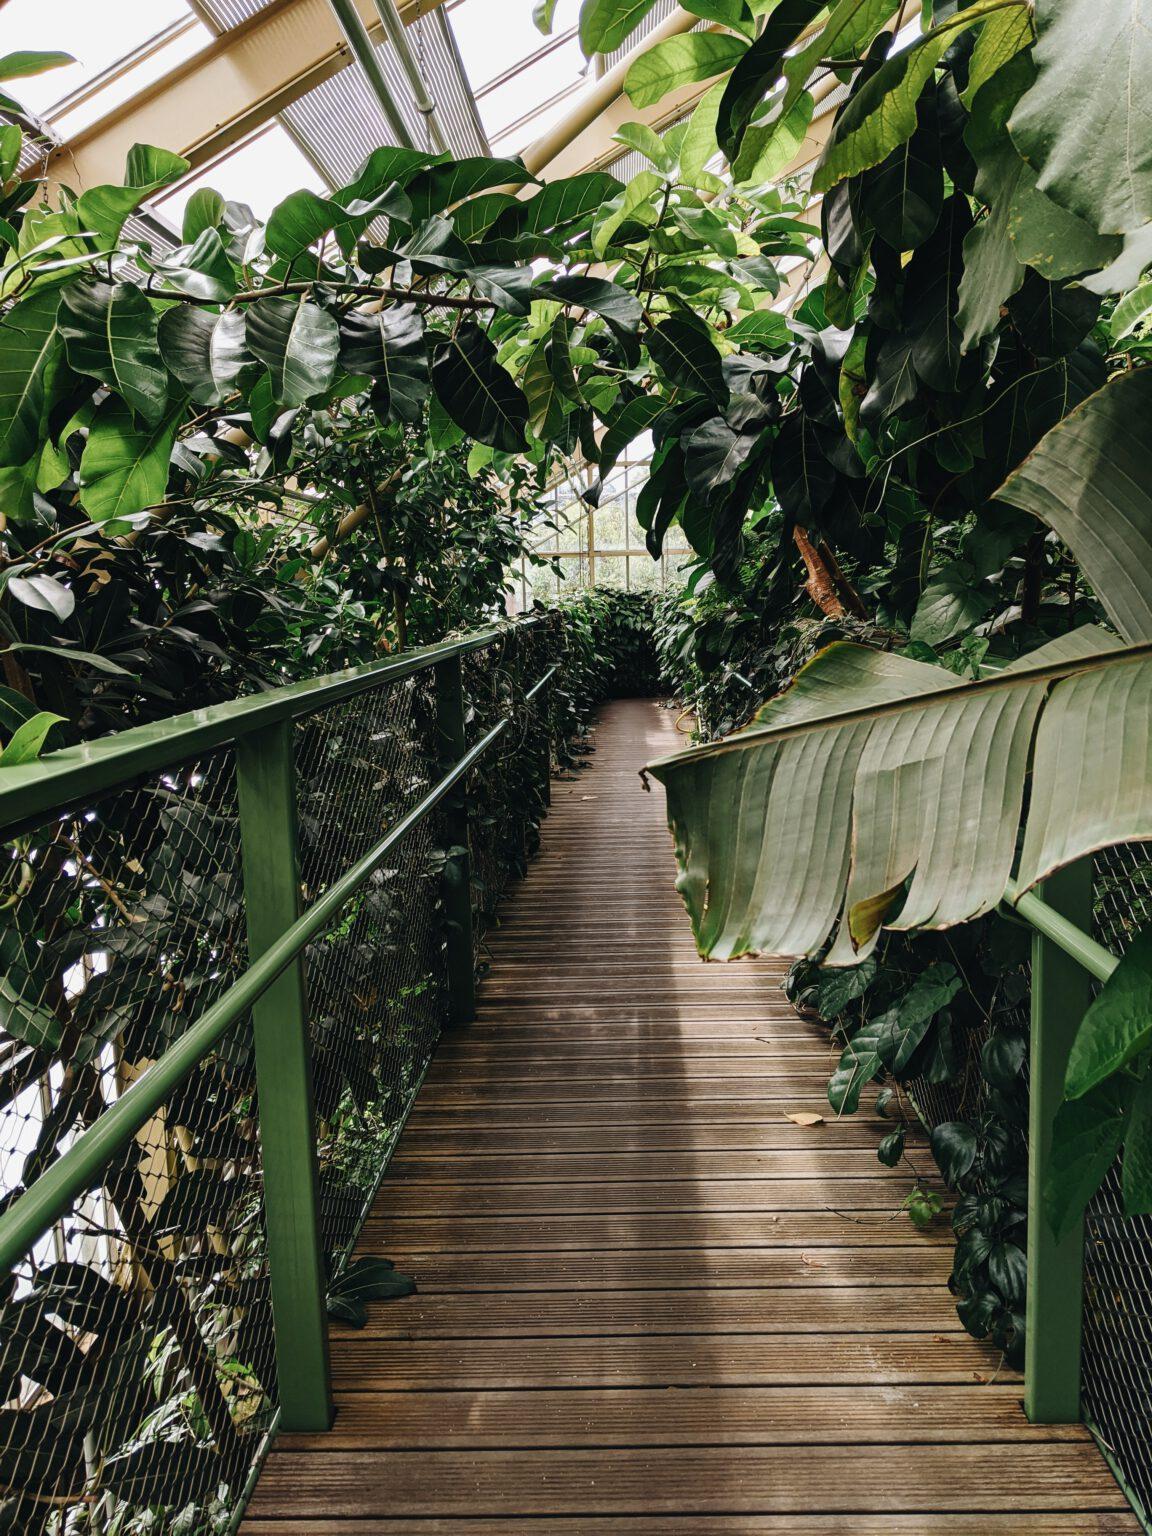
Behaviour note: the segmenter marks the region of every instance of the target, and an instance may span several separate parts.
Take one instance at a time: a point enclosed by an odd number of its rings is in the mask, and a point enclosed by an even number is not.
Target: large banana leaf
[[[873,949],[882,928],[944,928],[990,911],[1002,898],[1012,869],[1029,770],[1033,786],[1018,881],[1025,890],[1054,868],[1109,842],[1152,837],[1152,644],[1127,647],[1103,630],[1088,627],[1049,644],[994,677],[966,683],[927,665],[842,641],[817,654],[786,692],[765,706],[750,727],[722,741],[663,758],[648,770],[664,784],[680,868],[679,882],[701,953],[722,959],[753,952],[814,955],[835,934],[830,963],[853,965]]]

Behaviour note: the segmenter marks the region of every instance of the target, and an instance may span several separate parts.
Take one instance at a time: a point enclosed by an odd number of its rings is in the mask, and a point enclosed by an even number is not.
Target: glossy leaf
[[[247,309],[247,343],[252,354],[269,369],[275,401],[283,407],[301,406],[330,388],[335,378],[340,340],[337,321],[317,304],[302,296],[299,300],[287,298],[268,298],[253,304]]]
[[[780,0],[766,19],[758,38],[743,55],[732,71],[719,105],[716,125],[718,142],[732,162],[737,158],[745,132],[760,106],[781,74],[785,58],[809,25],[815,21],[824,7],[824,0]]]
[[[0,321],[0,467],[25,463],[33,454],[40,442],[46,412],[52,402],[63,346],[57,323],[58,297],[54,290],[44,290],[16,303]]]
[[[495,347],[481,329],[473,323],[465,323],[452,338],[437,347],[432,369],[432,380],[436,395],[453,421],[475,439],[504,452],[523,451],[529,411],[526,397],[498,361]]]
[[[106,400],[96,414],[81,460],[79,478],[81,503],[95,522],[123,518],[162,502],[166,493],[171,455],[184,409],[183,403],[153,426],[138,425],[127,405],[115,397]]]
[[[651,329],[646,338],[650,354],[663,373],[672,383],[697,393],[702,393],[722,405],[728,400],[728,389],[723,376],[720,357],[707,324],[694,314],[684,313],[671,315]]]
[[[612,53],[625,41],[655,5],[656,0],[582,0],[579,21],[579,40],[585,56],[591,58],[595,53]]]
[[[1152,221],[1152,154],[1145,109],[1145,83],[1152,72],[1152,34],[1142,4],[1100,6],[1092,0],[1046,0],[1036,13],[1035,82],[1019,101],[1008,125],[1013,140],[1037,174],[1037,187],[1101,234],[1128,234]]]
[[[168,396],[168,379],[157,341],[157,315],[141,289],[133,283],[80,282],[69,285],[60,296],[59,325],[70,365],[75,371],[99,379],[118,393],[145,424],[154,424],[163,416]]]
[[[672,90],[688,84],[708,79],[733,68],[747,50],[748,45],[743,39],[722,33],[692,32],[672,36],[643,51],[631,66],[625,78],[624,89],[633,106],[639,109],[654,105]]]
[[[429,388],[429,369],[424,339],[424,324],[421,312],[412,305],[391,305],[374,313],[352,310],[345,314],[340,324],[340,364],[350,374],[367,376],[376,381],[372,396],[374,406],[385,418],[417,423],[420,419]]]
[[[1080,1219],[1082,1211],[1114,1163],[1127,1130],[1135,1089],[1134,1080],[1122,1075],[1100,1084],[1080,1098],[1067,1101],[1058,1110],[1053,1127],[1048,1178],[1043,1194],[1045,1213],[1052,1231],[1059,1239]]]
[[[175,305],[161,317],[158,330],[159,343],[167,366],[198,405],[217,406],[235,392],[241,369],[253,360],[247,349],[244,312],[231,310],[216,314],[186,305]]]
[[[1145,930],[1130,941],[1117,968],[1090,1005],[1082,1020],[1070,1052],[1065,1079],[1065,1091],[1068,1098],[1079,1098],[1124,1066],[1152,1043],[1152,932]]]

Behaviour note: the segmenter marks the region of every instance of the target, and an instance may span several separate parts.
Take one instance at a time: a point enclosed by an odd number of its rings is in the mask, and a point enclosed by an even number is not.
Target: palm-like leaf
[[[1152,783],[1148,771],[1152,685],[1152,645],[1126,647],[1102,630],[1084,629],[1054,642],[995,676],[967,684],[927,665],[846,643],[833,645],[811,660],[788,691],[764,707],[751,727],[721,742],[683,752],[650,766],[665,786],[681,871],[679,881],[701,952],[721,959],[755,951],[813,955],[835,934],[831,962],[850,965],[870,952],[883,928],[944,928],[988,912],[1001,900],[1011,874],[1029,770],[1034,784],[1018,883],[1025,890],[1052,869],[1109,842],[1152,837]]]

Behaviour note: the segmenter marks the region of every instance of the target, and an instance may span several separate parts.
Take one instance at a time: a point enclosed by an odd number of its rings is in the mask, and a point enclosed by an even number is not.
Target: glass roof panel
[[[320,174],[305,156],[284,127],[274,122],[210,166],[184,181],[153,205],[157,213],[177,230],[181,225],[184,208],[192,194],[200,187],[210,187],[220,192],[225,198],[247,203],[258,218],[266,218],[276,204],[293,191],[306,187],[318,192],[329,190]]]
[[[448,15],[487,134],[496,153],[521,151],[564,111],[572,95],[591,79],[591,70],[580,49],[575,32],[580,0],[558,0],[551,34],[543,35],[535,28],[530,4],[510,4],[508,0],[460,0],[449,7]]]
[[[89,85],[103,72],[176,24],[191,20],[187,0],[148,0],[147,5],[99,5],[87,0],[32,0],[8,0],[3,6],[3,51],[60,49],[75,56],[76,64],[18,81],[17,97],[28,110],[44,117],[53,117],[53,109],[67,97]],[[199,26],[188,30],[201,33],[200,44],[210,39],[206,28]],[[133,70],[132,89],[143,83]],[[168,58],[155,73],[161,73],[173,63]]]

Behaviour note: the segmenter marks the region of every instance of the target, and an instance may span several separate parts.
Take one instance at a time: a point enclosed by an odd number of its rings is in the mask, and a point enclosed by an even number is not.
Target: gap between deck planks
[[[1019,1378],[960,1329],[946,1284],[952,1247],[945,1227],[920,1235],[898,1211],[912,1175],[882,1168],[873,1152],[885,1125],[871,1112],[809,1128],[792,1123],[789,1111],[827,1111],[828,1033],[792,1012],[780,991],[784,961],[703,966],[677,898],[662,794],[642,791],[638,767],[677,745],[673,714],[647,701],[618,701],[602,711],[591,769],[556,782],[540,856],[504,909],[475,1023],[445,1037],[406,1129],[360,1244],[417,1277],[417,1296],[374,1306],[364,1331],[332,1330],[337,1423],[327,1436],[283,1436],[268,1459],[242,1531],[249,1536],[674,1536],[933,1536],[1115,1536],[1140,1529],[1093,1443],[1081,1427],[1030,1426],[1022,1414]],[[910,1157],[924,1179],[932,1165],[922,1138],[909,1137]]]

